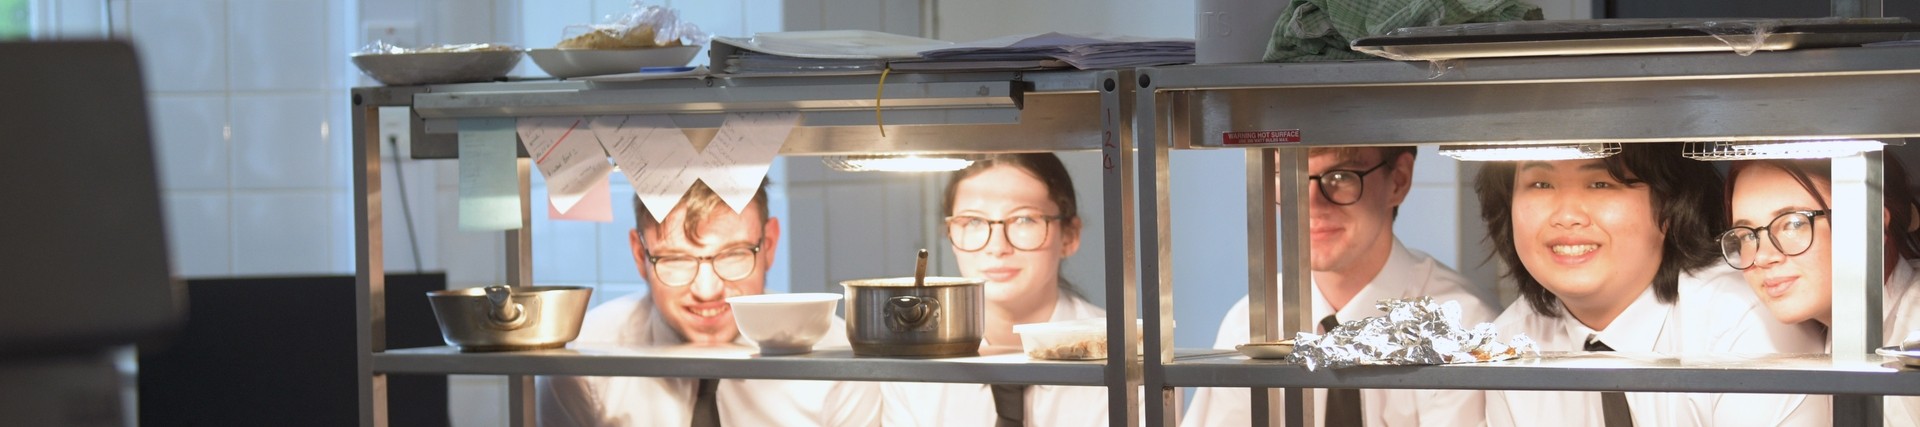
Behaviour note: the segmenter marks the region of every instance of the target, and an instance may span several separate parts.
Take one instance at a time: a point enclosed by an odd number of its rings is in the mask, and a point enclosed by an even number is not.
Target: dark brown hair
[[[1885,186],[1882,190],[1883,207],[1887,210],[1889,225],[1882,230],[1889,246],[1885,248],[1892,262],[1891,254],[1897,254],[1906,259],[1920,258],[1920,230],[1909,230],[1915,215],[1915,198],[1908,188],[1907,176],[1901,163],[1894,156],[1884,156]],[[1812,196],[1822,209],[1831,209],[1825,200],[1831,194],[1824,194],[1811,179],[1817,177],[1828,182],[1830,188],[1832,179],[1831,162],[1826,159],[1809,159],[1805,160],[1753,160],[1732,162],[1726,183],[1728,222],[1731,222],[1731,198],[1737,178],[1742,172],[1754,167],[1765,166],[1781,170],[1793,177],[1808,194]],[[1888,268],[1894,267],[1889,263]]]
[[[943,215],[952,215],[958,186],[964,180],[999,165],[1010,166],[1024,171],[1038,179],[1046,188],[1049,198],[1059,209],[1059,223],[1067,224],[1078,217],[1077,199],[1070,175],[1061,160],[1053,153],[1016,153],[996,155],[981,161],[977,161],[968,167],[952,173],[946,188],[942,211]]]
[[[1721,259],[1715,236],[1726,227],[1726,207],[1721,177],[1709,163],[1682,158],[1680,143],[1625,143],[1620,153],[1604,159],[1609,175],[1623,183],[1648,185],[1656,222],[1666,229],[1661,260],[1652,285],[1659,300],[1668,303],[1677,300],[1679,274],[1707,267]],[[1557,298],[1529,273],[1519,257],[1514,242],[1512,207],[1518,162],[1491,162],[1481,169],[1475,186],[1495,256],[1506,262],[1508,271],[1502,276],[1516,280],[1520,292],[1539,315],[1558,318],[1562,312]]]
[[[723,199],[702,181],[696,181],[687,191],[677,206],[683,206],[687,208],[682,226],[682,230],[688,238],[697,240],[699,236],[698,230],[704,223],[708,215],[716,209],[727,209]],[[767,199],[767,188],[770,184],[770,180],[764,177],[751,202],[763,225],[769,218],[769,209]],[[633,201],[637,229],[643,232],[658,224],[636,193]]]

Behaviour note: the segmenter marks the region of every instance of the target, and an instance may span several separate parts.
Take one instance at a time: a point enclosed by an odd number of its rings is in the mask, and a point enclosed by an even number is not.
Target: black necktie
[[[1020,385],[996,385],[990,387],[997,417],[995,423],[995,427],[1024,427],[1025,396],[1028,386]]]
[[[1628,403],[1622,392],[1601,392],[1604,423],[1605,427],[1633,427],[1633,423]],[[1597,340],[1591,340],[1585,346],[1585,351],[1595,352],[1602,351],[1614,351],[1611,347]]]
[[[1325,426],[1362,426],[1362,421],[1360,392],[1356,389],[1327,389]],[[1335,316],[1330,315],[1321,319],[1320,323],[1323,333],[1332,331],[1338,327],[1339,323]]]
[[[696,399],[693,409],[691,427],[717,427],[721,426],[718,412],[716,399],[718,380],[714,379],[700,379],[698,383]]]

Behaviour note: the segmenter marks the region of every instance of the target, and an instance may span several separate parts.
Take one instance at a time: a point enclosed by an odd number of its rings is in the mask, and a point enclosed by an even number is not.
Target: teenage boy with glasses
[[[1312,314],[1322,332],[1328,326],[1385,314],[1374,305],[1377,300],[1427,296],[1439,301],[1458,301],[1464,322],[1470,325],[1493,320],[1497,312],[1496,294],[1490,285],[1476,285],[1425,253],[1403,246],[1391,229],[1398,208],[1410,190],[1416,151],[1414,147],[1370,147],[1366,148],[1315,148],[1309,150],[1307,178],[1315,183],[1305,197],[1310,219],[1306,236],[1281,236],[1281,238],[1311,238]],[[1315,413],[1314,426],[1407,425],[1446,426],[1479,424],[1482,419],[1482,395],[1479,391],[1439,390],[1313,390],[1313,402],[1322,402]],[[1182,426],[1249,426],[1250,396],[1245,388],[1200,388]],[[1223,318],[1215,347],[1229,349],[1249,339],[1249,301],[1243,297]]]
[[[781,236],[779,220],[768,215],[765,180],[753,200],[736,214],[706,184],[697,182],[661,222],[656,222],[645,206],[635,197],[637,227],[629,232],[630,246],[641,276],[649,283],[649,292],[625,296],[599,305],[588,313],[576,342],[633,347],[692,345],[751,345],[738,331],[726,297],[761,294]],[[673,378],[553,376],[537,378],[538,411],[542,426],[648,426],[785,425],[856,426],[878,425],[881,400],[877,384],[827,381],[725,380]],[[820,346],[846,346],[845,334],[827,334]],[[844,329],[843,321],[835,317],[833,330]]]

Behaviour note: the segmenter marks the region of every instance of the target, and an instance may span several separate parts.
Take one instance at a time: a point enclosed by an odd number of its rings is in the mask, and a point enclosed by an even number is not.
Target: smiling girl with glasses
[[[1734,162],[1728,174],[1729,213],[1733,227],[1721,234],[1722,255],[1730,266],[1741,269],[1747,283],[1776,319],[1783,323],[1816,323],[1824,328],[1831,328],[1833,287],[1831,211],[1848,207],[1832,207],[1831,161],[1823,160],[1762,160]],[[1884,231],[1883,345],[1899,345],[1908,332],[1920,327],[1919,275],[1920,243],[1913,195],[1908,192],[1905,171],[1891,154],[1884,161],[1887,191],[1883,191]],[[1884,407],[1887,426],[1920,426],[1920,397],[1889,397]],[[1831,330],[1826,345],[1831,352]]]

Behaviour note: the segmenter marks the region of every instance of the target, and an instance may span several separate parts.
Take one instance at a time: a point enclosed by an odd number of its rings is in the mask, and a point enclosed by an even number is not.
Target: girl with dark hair
[[[1729,209],[1733,225],[1720,235],[1720,249],[1728,266],[1741,270],[1752,290],[1781,324],[1816,324],[1824,331],[1831,327],[1832,311],[1832,186],[1829,160],[1816,160],[1767,160],[1734,162],[1729,174]],[[1920,260],[1920,218],[1916,218],[1913,195],[1905,190],[1907,182],[1903,167],[1890,156],[1885,161],[1887,189],[1883,193],[1884,231],[1883,345],[1899,345],[1907,334],[1920,326],[1920,284]],[[1884,406],[1887,426],[1920,426],[1920,398],[1890,397]],[[1831,336],[1827,338],[1826,351],[1831,351]]]
[[[1717,264],[1713,236],[1724,227],[1722,180],[1710,164],[1682,158],[1678,144],[1626,144],[1619,154],[1603,159],[1488,163],[1481,171],[1476,186],[1491,242],[1523,295],[1494,322],[1504,336],[1523,333],[1537,340],[1542,351],[1693,353],[1803,353],[1819,351],[1818,329],[1774,322],[1734,270]],[[1766,395],[1487,391],[1487,418],[1490,425],[1619,425],[1625,421],[1639,426],[1774,425],[1816,422],[1817,410],[1801,410],[1802,406],[1819,406],[1802,395]]]
[[[985,341],[990,346],[1021,346],[1020,337],[1013,332],[1013,325],[1104,317],[1104,310],[1075,295],[1060,274],[1061,263],[1079,249],[1082,225],[1070,176],[1062,161],[1050,152],[999,155],[954,173],[945,192],[942,226],[954,251],[961,276],[986,280]],[[888,383],[884,386],[883,425],[1005,425],[1108,426],[1106,393],[1102,387],[1020,386],[973,384]]]

